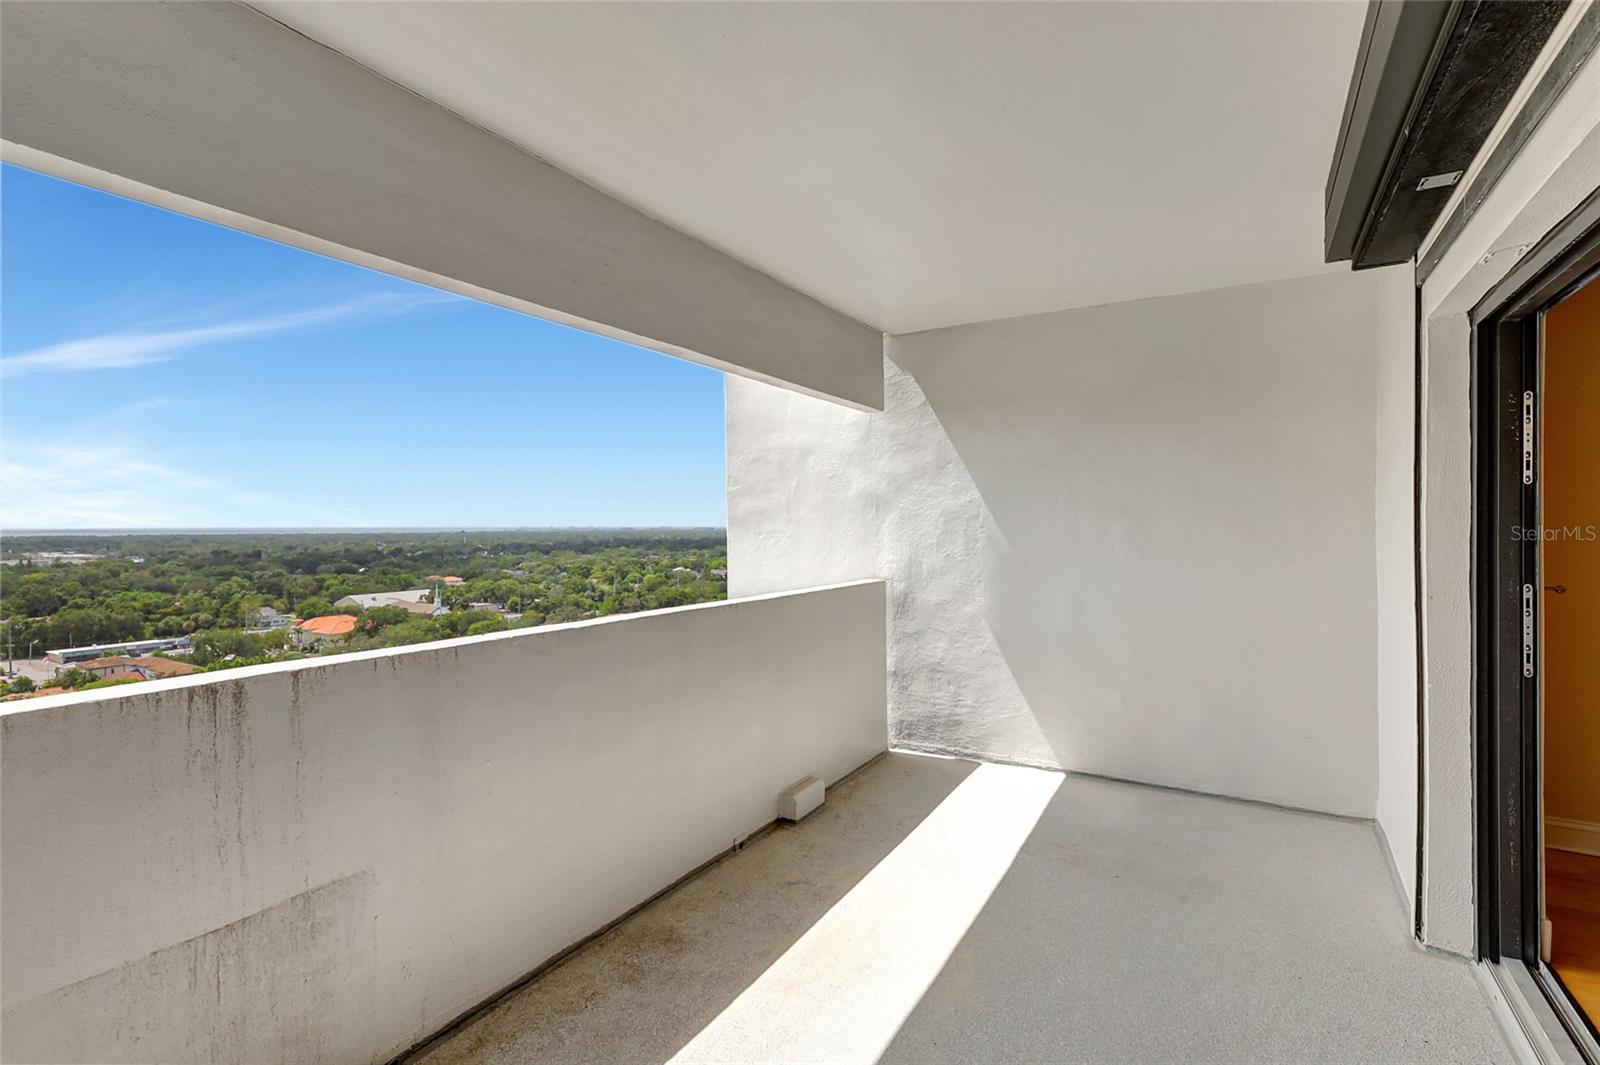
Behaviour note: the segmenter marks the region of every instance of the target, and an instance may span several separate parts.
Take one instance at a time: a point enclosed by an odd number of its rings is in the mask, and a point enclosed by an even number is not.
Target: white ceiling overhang
[[[13,0],[0,6],[0,129],[7,158],[263,234],[859,406],[882,405],[881,335],[1303,275],[1321,271],[1322,187],[1363,18],[1363,3],[792,4],[294,3],[70,4]]]
[[[1321,270],[1322,189],[1364,16],[1364,3],[759,4],[560,4],[336,3],[265,0],[257,8],[586,181],[863,322],[894,332],[1302,275]]]

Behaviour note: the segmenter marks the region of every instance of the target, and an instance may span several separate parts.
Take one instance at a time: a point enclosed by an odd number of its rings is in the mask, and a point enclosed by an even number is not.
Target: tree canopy
[[[16,653],[187,634],[195,646],[190,660],[204,668],[220,668],[299,655],[390,646],[716,600],[726,597],[726,541],[723,529],[481,531],[477,532],[63,534],[8,536],[0,576],[0,620]],[[356,614],[358,625],[348,636],[308,648],[295,647],[289,628],[258,632],[262,607],[304,618],[336,613]],[[347,595],[418,588],[437,594],[449,612],[433,618],[393,605],[362,611],[333,606]],[[77,563],[51,560],[51,552],[91,553],[93,560]]]

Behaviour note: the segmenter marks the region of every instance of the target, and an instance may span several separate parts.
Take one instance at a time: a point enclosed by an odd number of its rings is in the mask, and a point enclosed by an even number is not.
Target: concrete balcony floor
[[[826,807],[798,826],[777,828],[682,885],[414,1055],[425,1063],[619,1062],[1380,1061],[1508,1062],[1512,1058],[1466,962],[1418,951],[1404,935],[1402,914],[1370,824],[1059,773],[890,753],[831,790]]]

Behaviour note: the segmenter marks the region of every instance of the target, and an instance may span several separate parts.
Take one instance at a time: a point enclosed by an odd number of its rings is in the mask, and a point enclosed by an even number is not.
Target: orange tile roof
[[[54,687],[38,688],[31,692],[15,693],[0,697],[0,701],[11,701],[64,693],[69,690],[63,687],[55,686]]]
[[[316,617],[300,622],[297,627],[302,630],[317,635],[331,636],[344,635],[354,630],[357,620],[354,616],[345,614]]]
[[[75,667],[84,670],[97,669],[131,665],[136,661],[133,657],[119,655],[102,657],[79,663]]]
[[[177,676],[190,674],[198,671],[199,667],[190,663],[169,659],[150,656],[145,657],[109,656],[82,662],[76,667],[86,671],[95,669],[146,670],[164,676]]]
[[[137,669],[148,670],[163,676],[179,676],[191,674],[199,671],[199,667],[191,663],[158,657],[139,657],[127,660],[130,665]]]

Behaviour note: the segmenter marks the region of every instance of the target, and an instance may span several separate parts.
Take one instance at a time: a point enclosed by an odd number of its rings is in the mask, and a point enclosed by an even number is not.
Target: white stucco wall
[[[1424,371],[1423,510],[1424,751],[1423,936],[1431,946],[1469,955],[1475,949],[1472,587],[1471,334],[1468,313],[1519,259],[1519,251],[1535,243],[1600,185],[1600,59],[1592,54],[1441,260],[1421,290]]]
[[[867,416],[749,382],[729,380],[730,578],[740,594],[794,587],[810,581],[881,575],[890,582],[890,723],[894,743],[1073,769],[1359,816],[1374,815],[1378,777],[1375,481],[1379,352],[1411,365],[1413,308],[1406,269],[1323,276],[987,323],[889,339],[885,413]]]
[[[1376,551],[1378,787],[1375,813],[1408,915],[1414,910],[1416,881],[1418,729],[1417,696],[1415,489],[1415,430],[1416,354],[1414,344],[1388,343],[1377,350],[1376,397],[1375,540]],[[1390,269],[1405,279],[1408,305],[1415,295],[1408,266]]]
[[[3,1027],[0,1054],[6,1061],[383,1061],[774,818],[779,791],[810,773],[832,782],[885,748],[884,586],[872,581],[778,597],[687,608],[326,660],[5,705],[0,721],[3,767]]]

